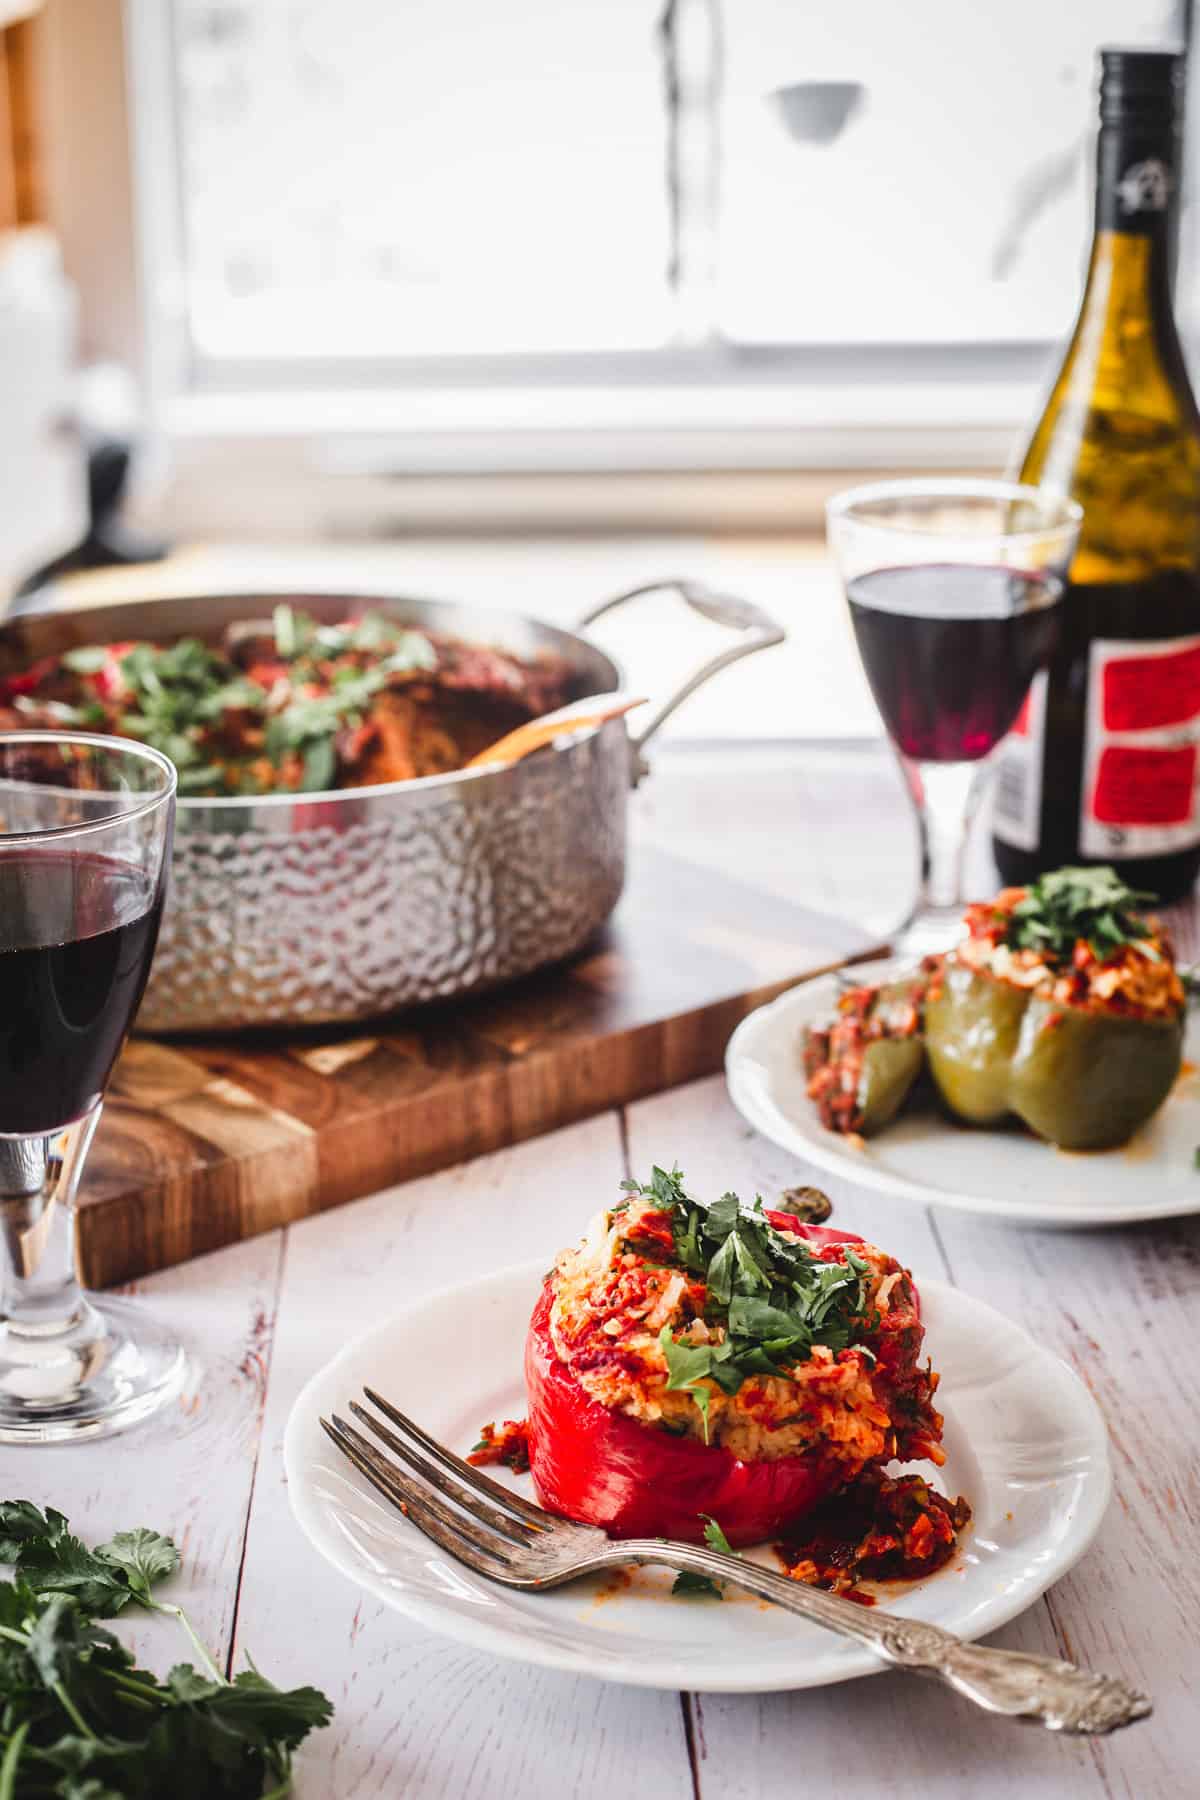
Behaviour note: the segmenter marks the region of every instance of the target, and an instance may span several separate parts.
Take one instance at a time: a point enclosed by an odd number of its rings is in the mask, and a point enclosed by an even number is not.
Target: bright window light
[[[934,0],[799,5],[787,0],[609,0],[593,5],[534,0],[171,0],[180,227],[189,339],[202,359],[298,360],[639,352],[668,348],[679,333],[682,297],[672,292],[672,173],[691,265],[689,340],[737,346],[1014,343],[1055,339],[1069,322],[1087,231],[1096,46],[1106,41],[1169,42],[1179,25],[1169,0],[1088,0],[1086,5],[1013,0],[1003,7]],[[672,106],[689,105],[684,135],[671,133]]]

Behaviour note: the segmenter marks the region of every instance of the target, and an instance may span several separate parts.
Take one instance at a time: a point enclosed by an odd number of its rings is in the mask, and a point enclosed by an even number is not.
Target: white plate
[[[875,1672],[879,1666],[865,1649],[731,1589],[723,1602],[671,1597],[668,1572],[638,1569],[627,1588],[593,1578],[538,1596],[505,1590],[450,1559],[382,1500],[325,1438],[317,1422],[371,1384],[460,1454],[473,1443],[481,1422],[525,1415],[521,1357],[526,1327],[544,1273],[544,1262],[433,1295],[352,1342],[305,1386],[287,1424],[284,1453],[292,1512],[316,1549],[353,1582],[421,1624],[490,1653],[617,1682],[705,1691],[762,1691],[818,1685]],[[943,1378],[937,1397],[946,1417],[943,1489],[968,1496],[976,1515],[957,1556],[926,1582],[893,1591],[886,1602],[899,1613],[937,1622],[969,1638],[987,1634],[1018,1614],[1080,1558],[1098,1528],[1111,1488],[1103,1420],[1085,1387],[1066,1366],[993,1310],[932,1279],[920,1283],[930,1353]]]
[[[1188,1066],[1165,1105],[1125,1146],[1107,1152],[1061,1152],[1020,1130],[982,1130],[958,1126],[928,1105],[915,1107],[878,1135],[857,1146],[823,1126],[805,1091],[800,1049],[803,1026],[830,1015],[839,992],[835,976],[798,986],[750,1015],[734,1032],[726,1051],[726,1075],[731,1098],[744,1119],[770,1139],[807,1162],[894,1197],[1047,1226],[1115,1225],[1200,1212],[1200,1173],[1195,1160],[1200,1141],[1200,1075]],[[1191,1064],[1200,1058],[1200,1031],[1194,1018],[1189,1020],[1185,1054]]]

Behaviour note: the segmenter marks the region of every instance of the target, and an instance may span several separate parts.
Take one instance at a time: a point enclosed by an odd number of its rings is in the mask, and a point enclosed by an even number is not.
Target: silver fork
[[[368,1481],[416,1527],[464,1565],[506,1586],[527,1591],[548,1590],[594,1572],[625,1564],[652,1564],[731,1582],[792,1612],[866,1645],[884,1663],[939,1679],[981,1708],[1073,1733],[1105,1733],[1151,1713],[1151,1700],[1115,1677],[1091,1674],[1066,1661],[966,1642],[935,1625],[860,1606],[729,1554],[669,1540],[610,1540],[601,1529],[562,1520],[507,1489],[447,1450],[373,1389],[365,1387],[366,1399],[396,1430],[353,1400],[348,1409],[405,1466],[400,1468],[340,1416],[319,1420],[330,1439]]]

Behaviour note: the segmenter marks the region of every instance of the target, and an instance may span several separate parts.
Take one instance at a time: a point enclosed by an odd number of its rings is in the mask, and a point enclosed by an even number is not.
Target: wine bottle
[[[1200,867],[1200,422],[1172,313],[1171,283],[1179,171],[1184,58],[1171,52],[1102,51],[1095,229],[1080,312],[1059,374],[1020,465],[1020,480],[1069,492],[1085,510],[1061,611],[1059,643],[1048,668],[1036,678],[1016,726],[999,751],[993,845],[1001,876],[1010,884],[1029,882],[1042,871],[1069,863],[1113,863],[1130,884],[1169,900],[1190,891]]]

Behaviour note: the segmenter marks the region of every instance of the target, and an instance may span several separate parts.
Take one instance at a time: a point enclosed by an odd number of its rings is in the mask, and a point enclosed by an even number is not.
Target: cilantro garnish
[[[1138,943],[1143,953],[1155,959],[1157,952],[1149,941],[1152,929],[1138,909],[1156,898],[1153,894],[1129,888],[1110,866],[1093,868],[1066,867],[1041,876],[1007,917],[1005,941],[1012,948],[1034,950],[1050,962],[1069,959],[1078,940],[1086,940],[1100,962],[1128,943]]]
[[[787,1239],[763,1216],[761,1198],[748,1210],[733,1192],[708,1205],[685,1192],[681,1171],[653,1167],[649,1183],[622,1182],[624,1191],[670,1213],[676,1254],[683,1267],[706,1283],[705,1319],[726,1326],[722,1341],[693,1344],[664,1325],[659,1340],[668,1369],[667,1389],[688,1391],[701,1409],[707,1442],[711,1390],[706,1381],[732,1396],[751,1375],[778,1376],[820,1344],[836,1352],[849,1348],[871,1322],[864,1316],[871,1266],[849,1246],[843,1246],[839,1262],[821,1262],[805,1244]]]
[[[62,665],[70,671],[86,675],[97,673],[103,668],[109,659],[109,650],[103,646],[82,646],[65,651],[61,657]]]
[[[708,1438],[710,1389],[696,1385],[708,1377],[716,1378],[717,1364],[732,1354],[732,1346],[689,1346],[674,1340],[670,1325],[663,1325],[659,1340],[668,1368],[668,1390],[690,1390],[703,1418],[705,1442]],[[728,1351],[723,1359],[721,1353]]]
[[[211,752],[226,713],[248,713],[263,732],[266,757],[277,766],[291,753],[301,760],[300,791],[313,792],[331,789],[337,778],[337,733],[361,725],[374,699],[396,675],[436,668],[439,655],[428,635],[391,622],[383,613],[369,613],[347,625],[325,626],[283,602],[274,609],[272,628],[276,654],[288,668],[270,692],[197,638],[185,638],[166,648],[136,642],[119,659],[118,731],[154,746],[177,766],[181,794],[262,791],[252,767],[221,766]],[[77,707],[40,699],[37,710],[69,725],[104,726],[108,717],[103,706],[86,698]],[[97,675],[114,659],[105,646],[81,646],[63,653],[62,666],[80,676]],[[375,659],[365,669],[348,660],[330,669],[329,664],[358,654]]]
[[[720,1582],[710,1577],[691,1571],[682,1571],[677,1576],[671,1590],[674,1595],[703,1596],[723,1600],[723,1590]],[[735,1553],[718,1521],[710,1515],[700,1513],[699,1517],[705,1520],[703,1536],[710,1549],[731,1555]]]
[[[694,1571],[685,1570],[678,1573],[671,1589],[673,1595],[711,1598],[719,1601],[723,1599],[723,1592],[719,1584],[711,1578]]]
[[[277,654],[284,661],[292,661],[311,643],[313,634],[313,622],[308,615],[299,614],[287,603],[278,603],[273,610],[273,630]]]
[[[336,772],[335,736],[340,730],[361,724],[374,697],[387,686],[393,674],[435,667],[438,655],[428,637],[393,624],[381,614],[368,614],[348,627],[323,627],[284,604],[275,608],[274,629],[277,652],[290,663],[289,678],[295,688],[313,684],[325,690],[312,695],[298,693],[267,718],[265,741],[266,754],[276,765],[292,750],[303,756],[302,792],[324,791],[333,785]],[[348,664],[334,670],[327,682],[320,665],[343,654],[387,651],[367,670]]]
[[[290,1793],[293,1752],[312,1729],[327,1726],[333,1711],[325,1695],[310,1687],[279,1691],[251,1666],[228,1681],[203,1646],[182,1609],[153,1597],[155,1586],[178,1569],[179,1555],[172,1540],[145,1528],[121,1533],[92,1550],[71,1533],[63,1514],[19,1500],[0,1502],[0,1560],[15,1564],[15,1579],[0,1584],[0,1800],[46,1795],[71,1800],[140,1800],[166,1792],[185,1800],[225,1796],[230,1800],[251,1800]],[[174,1617],[189,1635],[202,1668],[177,1663],[164,1680],[139,1667],[115,1635],[95,1622],[115,1616],[131,1604]]]
[[[437,654],[431,641],[422,633],[395,623],[382,613],[370,612],[345,625],[322,625],[309,615],[297,611],[284,602],[275,607],[272,620],[276,652],[280,659],[293,665],[314,664],[353,652],[388,653],[389,672],[417,668],[431,669],[437,665]]]
[[[699,1515],[705,1520],[704,1535],[706,1543],[710,1549],[726,1554],[733,1555],[734,1551],[718,1521],[710,1515],[703,1514]]]
[[[208,758],[200,743],[204,728],[213,724],[225,710],[261,709],[267,698],[261,686],[233,670],[222,658],[195,638],[185,638],[165,650],[144,643],[136,645],[121,658],[120,671],[129,694],[119,722],[122,734],[141,739],[170,758],[178,770],[180,793],[198,792],[220,784],[221,772]],[[76,664],[84,652],[75,652]]]

